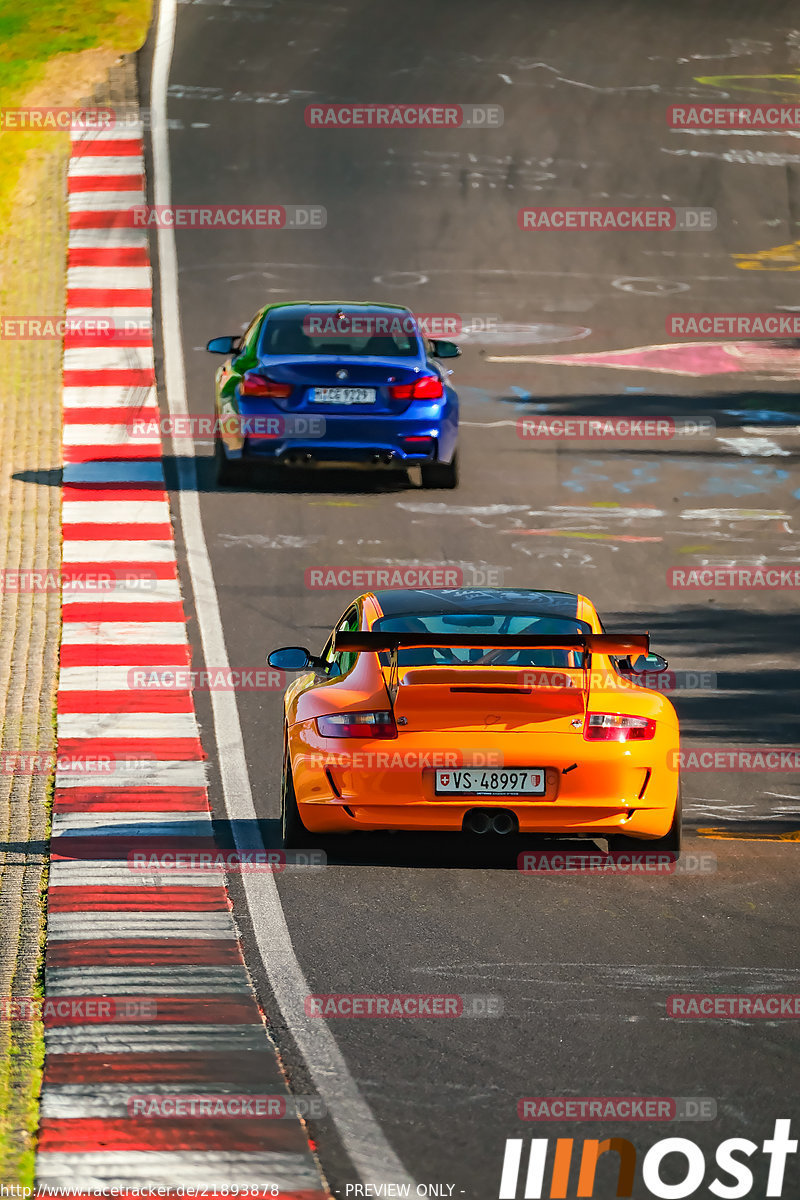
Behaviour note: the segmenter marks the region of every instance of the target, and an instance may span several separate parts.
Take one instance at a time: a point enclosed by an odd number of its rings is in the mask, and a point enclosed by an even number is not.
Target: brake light
[[[405,448],[415,453],[432,453],[435,441],[434,437],[427,436],[409,436],[403,437],[402,441]]]
[[[588,713],[584,728],[584,739],[589,740],[604,740],[620,742],[634,740],[650,740],[654,737],[656,729],[656,721],[644,717],[603,713]]]
[[[292,388],[290,384],[280,383],[260,374],[249,372],[245,372],[239,385],[240,395],[276,398],[288,398],[291,394]]]
[[[392,711],[365,711],[363,712],[338,713],[317,717],[316,723],[319,734],[324,737],[334,738],[355,737],[368,739],[397,737],[397,729]]]
[[[419,378],[412,383],[392,386],[388,389],[392,399],[428,399],[441,398],[443,394],[443,386],[442,381],[437,375],[426,375]]]

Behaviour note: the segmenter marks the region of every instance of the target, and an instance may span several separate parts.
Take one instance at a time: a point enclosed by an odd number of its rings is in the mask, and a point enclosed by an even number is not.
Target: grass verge
[[[91,91],[91,83],[103,80],[102,60],[137,50],[144,41],[151,14],[151,0],[94,0],[89,4],[77,4],[71,0],[0,0],[0,109],[44,106],[71,107]],[[0,221],[7,222],[13,206],[13,194],[27,153],[44,147],[55,139],[66,140],[67,133],[0,131]]]
[[[22,342],[0,338],[0,376],[4,379],[0,418],[0,567],[59,569],[60,561],[61,343],[54,341]],[[111,69],[144,42],[150,17],[151,0],[96,0],[83,5],[57,0],[0,0],[0,108],[75,107],[103,88]],[[65,307],[67,225],[65,181],[70,139],[68,133],[13,133],[0,127],[0,315],[62,315]],[[0,840],[18,849],[0,856],[0,996],[35,1002],[43,997],[47,859],[53,780],[0,776]],[[51,754],[55,746],[54,719],[60,621],[57,595],[16,596],[0,594],[0,750]],[[0,1185],[33,1186],[44,1042],[41,1020],[3,1021],[0,1016]]]

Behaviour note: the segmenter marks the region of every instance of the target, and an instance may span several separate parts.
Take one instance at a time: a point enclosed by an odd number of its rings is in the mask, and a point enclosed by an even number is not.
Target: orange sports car
[[[607,634],[592,603],[585,596],[562,592],[508,589],[381,590],[361,595],[348,606],[318,657],[303,647],[281,648],[268,655],[272,668],[304,672],[286,689],[282,793],[282,832],[286,846],[307,846],[315,834],[397,830],[605,837],[615,851],[646,841],[648,849],[680,851],[681,815],[678,763],[679,727],[674,707],[657,687],[644,686],[668,666],[663,657],[649,653],[649,634]]]

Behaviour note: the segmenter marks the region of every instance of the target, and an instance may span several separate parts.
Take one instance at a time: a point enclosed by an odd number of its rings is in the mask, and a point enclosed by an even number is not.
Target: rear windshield
[[[591,633],[589,624],[576,619],[531,614],[519,615],[474,613],[448,614],[406,614],[380,618],[373,626],[374,631],[462,634],[557,636]],[[498,665],[524,667],[533,666],[577,669],[583,666],[583,652],[564,649],[536,649],[508,650],[479,646],[453,649],[423,648],[400,649],[397,663],[402,666],[447,665]],[[388,664],[388,655],[381,654],[381,660]]]
[[[270,355],[324,355],[402,357],[418,357],[420,348],[414,323],[410,315],[399,311],[395,313],[339,310],[342,315],[328,311],[321,312],[291,313],[278,310],[267,317],[261,334],[260,353]]]

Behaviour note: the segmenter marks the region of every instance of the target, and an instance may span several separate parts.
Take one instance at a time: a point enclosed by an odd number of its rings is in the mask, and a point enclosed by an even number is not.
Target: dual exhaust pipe
[[[501,836],[509,835],[518,831],[518,822],[513,813],[507,810],[474,809],[467,813],[464,819],[463,826],[464,831],[475,834],[483,835],[491,832]]]
[[[315,455],[310,451],[289,451],[283,457],[283,461],[288,464],[295,464],[306,465],[315,461]],[[395,452],[391,451],[376,451],[371,454],[371,462],[374,464],[380,464],[389,465],[393,463],[396,457]]]

